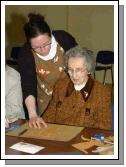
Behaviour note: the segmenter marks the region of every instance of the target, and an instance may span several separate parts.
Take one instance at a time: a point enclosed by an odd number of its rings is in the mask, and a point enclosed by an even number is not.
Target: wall
[[[23,44],[25,40],[23,29],[23,26],[27,19],[27,14],[30,12],[40,13],[44,15],[47,21],[53,30],[54,29],[63,29],[69,31],[77,40],[80,45],[83,46],[90,48],[94,53],[95,57],[99,50],[114,50],[114,6],[110,5],[106,6],[96,5],[75,5],[77,6],[72,5],[68,6],[64,5],[65,6],[55,5],[37,5],[33,6],[27,5],[7,5],[5,9],[6,15],[5,14],[6,34],[6,57],[9,57],[12,46],[15,46]],[[96,78],[101,81],[102,81],[103,77],[103,72],[96,72]],[[107,75],[107,82],[111,82],[110,72],[108,72]]]
[[[68,31],[75,35],[78,41],[81,46],[85,46],[93,50],[95,57],[96,57],[97,52],[100,50],[114,50],[114,8],[113,6],[99,5],[92,5],[82,6],[77,5],[79,6],[69,6],[68,21]],[[104,72],[102,71],[100,72],[96,72],[96,79],[102,81],[103,79]],[[111,83],[111,74],[109,70],[106,75],[106,82]]]

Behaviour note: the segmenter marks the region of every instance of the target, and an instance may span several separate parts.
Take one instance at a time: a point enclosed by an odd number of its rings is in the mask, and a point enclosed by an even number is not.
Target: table
[[[48,140],[37,139],[27,138],[19,137],[5,136],[5,154],[8,155],[29,155],[31,154],[27,153],[11,149],[9,147],[16,143],[23,141],[28,143],[37,145],[45,147],[45,149],[41,150],[40,151],[35,154],[37,155],[60,155],[81,154],[85,154],[85,153],[78,150],[76,148],[72,147],[72,144],[79,143],[79,142],[83,142],[82,138],[81,140],[81,135],[83,135],[85,137],[89,138],[94,135],[100,133],[104,133],[106,137],[114,134],[112,133],[114,132],[105,130],[90,128],[84,128],[84,130],[73,139],[71,141],[67,142],[56,141]],[[92,148],[87,150],[89,155],[90,155],[99,154],[97,153],[92,153],[92,151],[94,148],[94,147]],[[19,120],[18,123],[22,124],[25,121]]]

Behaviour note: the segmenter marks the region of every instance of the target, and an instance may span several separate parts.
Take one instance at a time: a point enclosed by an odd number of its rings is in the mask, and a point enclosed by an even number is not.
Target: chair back
[[[11,58],[16,59],[14,60],[18,59],[18,55],[21,48],[22,47],[17,46],[19,47],[12,47],[11,54]]]
[[[6,62],[8,65],[18,71],[19,70],[18,67],[19,69],[18,64],[18,60],[19,52],[22,47],[16,46],[18,47],[12,47],[11,52],[10,59],[7,59]]]
[[[100,51],[97,53],[96,62],[96,63],[107,64],[114,64],[114,52],[112,51]]]

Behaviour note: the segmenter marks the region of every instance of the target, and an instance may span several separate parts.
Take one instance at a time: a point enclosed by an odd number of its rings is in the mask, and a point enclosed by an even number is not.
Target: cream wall
[[[93,52],[94,50],[95,57],[98,50],[114,50],[114,8],[112,5],[108,6],[94,5],[80,5],[76,6],[72,5],[71,6],[49,5],[38,5],[32,6],[28,5],[7,5],[5,9],[6,15],[5,14],[6,34],[6,57],[10,57],[10,51],[12,46],[20,45],[20,44],[24,43],[25,39],[23,29],[23,25],[26,21],[27,15],[30,12],[40,13],[45,16],[46,19],[52,29],[63,29],[71,33],[77,40],[80,45],[83,46],[90,48]],[[101,81],[102,81],[103,77],[103,73],[101,72],[97,72],[96,74],[96,78]],[[107,82],[111,82],[111,79],[109,71],[107,74]]]
[[[94,51],[95,57],[96,57],[97,52],[100,50],[110,50],[114,51],[114,8],[113,6],[97,5],[99,6],[93,5],[82,6],[77,5],[79,6],[69,6],[68,13],[68,31],[72,33],[74,35],[81,46],[85,46],[89,48]],[[96,72],[96,79],[100,80],[101,82],[103,79],[103,75],[104,75],[103,71],[99,72]],[[109,70],[106,75],[106,82],[111,83],[111,74]]]

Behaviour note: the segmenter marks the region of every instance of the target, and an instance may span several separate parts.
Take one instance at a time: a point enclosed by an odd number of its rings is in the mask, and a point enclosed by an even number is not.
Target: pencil
[[[18,136],[20,136],[25,133],[28,129],[24,129],[24,130],[18,133]]]

